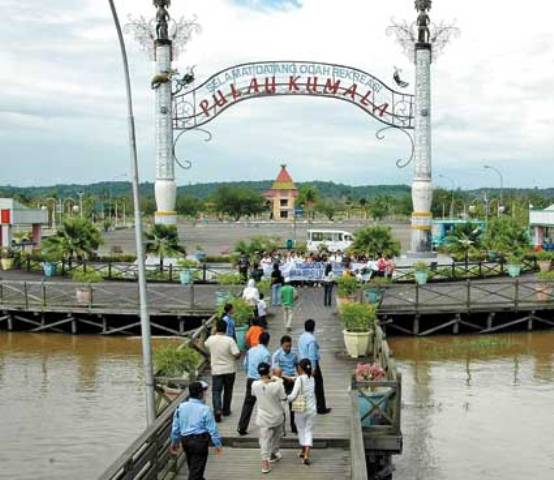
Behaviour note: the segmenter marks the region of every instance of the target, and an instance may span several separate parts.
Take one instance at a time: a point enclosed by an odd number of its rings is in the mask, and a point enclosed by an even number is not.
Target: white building
[[[33,242],[38,248],[41,238],[41,226],[48,223],[48,210],[27,208],[11,198],[0,198],[0,246],[9,248],[12,244],[12,230],[14,226],[30,226],[32,230],[32,236]]]
[[[554,203],[552,205],[543,210],[530,210],[529,219],[529,224],[533,231],[533,243],[535,247],[542,247],[546,250],[554,250]]]

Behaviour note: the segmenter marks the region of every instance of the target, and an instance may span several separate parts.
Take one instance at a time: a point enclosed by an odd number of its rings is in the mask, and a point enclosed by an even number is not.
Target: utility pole
[[[143,236],[143,228],[140,209],[139,186],[139,175],[134,117],[133,113],[132,96],[128,62],[123,35],[113,0],[108,0],[113,18],[118,38],[122,59],[127,100],[128,122],[129,139],[131,162],[131,177],[133,194],[134,216],[135,236],[138,270],[139,298],[144,375],[146,402],[146,417],[148,426],[153,424],[156,419],[152,362],[151,330],[147,294],[145,270]]]

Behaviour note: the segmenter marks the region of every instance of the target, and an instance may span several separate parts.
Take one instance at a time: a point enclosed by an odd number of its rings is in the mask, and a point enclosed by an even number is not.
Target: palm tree
[[[305,185],[300,188],[298,201],[299,205],[304,206],[305,211],[306,209],[308,220],[310,217],[310,213],[313,217],[315,205],[318,201],[319,197],[319,192],[315,186],[309,185]]]
[[[449,253],[456,254],[463,254],[465,264],[467,269],[469,258],[469,252],[473,249],[478,249],[481,245],[481,239],[482,231],[480,227],[469,222],[461,225],[456,225],[446,237],[446,247]]]
[[[173,225],[154,224],[145,234],[146,239],[145,246],[146,253],[150,253],[159,257],[160,261],[160,270],[163,270],[163,264],[164,258],[173,257],[180,255],[184,255],[186,251],[179,243],[177,228]]]
[[[391,227],[378,225],[366,227],[359,230],[354,233],[354,240],[351,249],[352,253],[359,255],[366,255],[372,259],[382,254],[391,257],[396,256],[400,254],[400,243],[392,237],[392,231]]]
[[[49,237],[44,241],[42,249],[44,253],[60,257],[70,261],[73,259],[82,260],[90,258],[97,249],[102,243],[101,235],[98,229],[91,223],[85,219],[77,218],[68,218],[63,221],[61,226],[57,231],[55,235]]]

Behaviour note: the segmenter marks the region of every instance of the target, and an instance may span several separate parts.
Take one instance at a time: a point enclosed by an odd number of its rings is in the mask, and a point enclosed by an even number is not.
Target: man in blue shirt
[[[224,307],[224,314],[223,319],[226,323],[227,327],[226,331],[226,335],[236,340],[235,322],[232,316],[233,312],[233,305],[228,303]]]
[[[285,335],[280,339],[281,347],[272,355],[272,367],[274,370],[276,377],[277,375],[276,370],[279,369],[286,394],[288,395],[292,392],[297,374],[298,356],[292,349],[292,339],[289,335]],[[294,433],[298,433],[294,419],[294,413],[292,410],[292,404],[289,403],[290,420],[291,430]]]
[[[246,435],[253,410],[256,400],[251,391],[252,383],[261,378],[258,372],[258,367],[260,363],[264,363],[271,364],[271,354],[267,347],[269,343],[270,337],[269,332],[263,332],[259,338],[259,345],[248,350],[245,359],[245,366],[247,377],[246,392],[237,430],[240,435]]]
[[[222,453],[222,441],[216,426],[214,416],[211,410],[203,401],[205,391],[209,388],[205,382],[194,382],[189,385],[189,399],[179,405],[175,411],[172,424],[170,453],[176,456],[179,443],[181,443],[187,462],[189,475],[187,480],[203,480],[209,452],[210,438],[218,455]]]
[[[299,340],[299,361],[305,358],[309,359],[313,368],[313,375],[315,382],[315,391],[318,414],[329,414],[332,408],[327,408],[325,398],[323,380],[320,363],[319,345],[314,334],[315,328],[315,322],[312,318],[305,321],[305,331],[301,336]]]

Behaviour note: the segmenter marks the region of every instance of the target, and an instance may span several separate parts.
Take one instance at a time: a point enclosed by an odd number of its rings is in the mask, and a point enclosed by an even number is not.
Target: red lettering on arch
[[[240,90],[238,90],[234,84],[232,84],[230,85],[231,91],[231,95],[233,99],[233,101],[236,101],[241,95]]]
[[[327,78],[324,88],[324,94],[332,93],[333,94],[337,94],[340,84],[340,80],[333,82],[331,78]]]
[[[256,93],[259,93],[259,85],[257,80],[254,76],[250,82],[247,92],[248,95],[250,95],[253,89]]]
[[[376,109],[377,110],[379,111],[379,116],[382,117],[383,117],[387,110],[389,106],[389,104],[387,103],[385,103],[379,106],[374,106],[374,113]]]
[[[343,96],[350,96],[351,98],[351,99],[355,101],[355,99],[357,91],[357,84],[353,83],[352,86],[343,93]]]
[[[276,92],[276,80],[274,75],[270,80],[267,76],[265,79],[265,93],[268,94],[275,94]],[[271,84],[270,82],[271,79]]]
[[[360,103],[365,106],[368,106],[372,104],[367,100],[372,93],[371,89],[370,91],[369,89],[366,94],[360,99]]]
[[[226,104],[228,103],[226,96],[220,91],[222,90],[218,90],[216,94],[213,95],[213,99],[216,106],[222,107]]]
[[[317,89],[318,87],[318,77],[308,77],[307,79],[306,88],[309,93],[318,93]]]
[[[299,91],[299,87],[297,83],[300,78],[300,76],[289,76],[288,90],[291,91]]]
[[[200,107],[206,116],[208,117],[210,116],[209,109],[209,101],[207,100],[202,100],[199,104]]]

